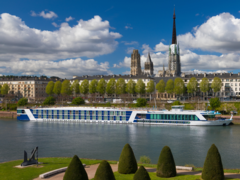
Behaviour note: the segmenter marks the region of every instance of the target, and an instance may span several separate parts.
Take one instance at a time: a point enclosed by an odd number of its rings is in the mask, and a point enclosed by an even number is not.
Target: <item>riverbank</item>
[[[13,119],[17,119],[17,111],[0,111],[0,118],[6,118]]]
[[[57,169],[68,166],[72,158],[64,157],[57,157],[53,158],[39,158],[39,162],[40,162],[44,163],[38,166],[34,166],[23,168],[16,168],[15,166],[21,164],[23,160],[19,160],[1,163],[0,164],[0,176],[2,180],[22,179],[27,180],[32,180],[36,178],[41,174]],[[178,176],[170,179],[177,180],[187,180],[185,179],[191,180],[200,179],[200,174],[202,170],[202,168],[196,168],[194,172],[190,170],[188,174],[184,174],[183,172],[178,172]],[[156,164],[143,164],[148,170],[149,168],[149,174],[152,180],[163,179],[169,179],[167,178],[161,178],[157,177],[155,172],[154,172],[157,166]],[[96,165],[100,163],[101,161],[102,160],[90,159],[81,159],[82,163],[86,164],[88,168],[92,165]],[[133,174],[129,175],[124,175],[117,172],[114,173],[116,180],[124,180],[133,179]],[[239,172],[240,170],[238,169],[226,169],[225,168],[224,173],[235,173],[234,179],[238,179],[240,176]],[[110,164],[115,166],[117,165],[117,161],[108,161]],[[230,178],[229,174],[227,175],[225,174],[227,178]],[[138,165],[142,165],[142,164],[138,164]],[[62,178],[61,176],[59,180]]]

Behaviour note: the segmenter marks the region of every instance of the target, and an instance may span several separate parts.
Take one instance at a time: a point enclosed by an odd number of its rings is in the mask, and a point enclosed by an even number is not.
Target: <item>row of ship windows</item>
[[[146,123],[144,122],[149,123],[167,123],[170,124],[168,123],[175,124],[190,124],[190,122],[178,121],[158,121],[144,120],[136,120],[133,122],[137,122]]]
[[[195,115],[184,115],[168,114],[151,114],[150,119],[154,119],[165,120],[198,120],[198,117]]]
[[[50,115],[65,114],[74,115],[72,114],[79,115],[126,115],[126,111],[79,111],[63,110],[33,110],[33,114],[37,114],[42,115],[40,114],[46,115]]]
[[[88,120],[119,120],[126,121],[126,117],[124,116],[81,116],[65,115],[35,115],[35,118],[48,119],[71,119]]]

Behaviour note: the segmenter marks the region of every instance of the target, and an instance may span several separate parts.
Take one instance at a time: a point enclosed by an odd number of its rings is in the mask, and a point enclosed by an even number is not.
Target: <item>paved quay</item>
[[[90,179],[94,178],[95,173],[99,165],[100,164],[96,164],[94,165],[85,166],[87,167],[85,169],[88,175],[89,180]],[[200,175],[203,173],[199,172],[190,171],[182,170],[177,170],[177,174],[180,175]],[[48,178],[46,178],[44,179],[51,180],[63,180],[65,173],[62,173],[58,174]],[[228,178],[240,179],[240,174],[232,173],[224,173],[225,177]],[[116,172],[118,169],[118,165],[116,164],[111,164],[111,165],[113,172]],[[156,172],[156,168],[145,167],[148,172]],[[40,178],[36,178],[33,180],[43,180]]]

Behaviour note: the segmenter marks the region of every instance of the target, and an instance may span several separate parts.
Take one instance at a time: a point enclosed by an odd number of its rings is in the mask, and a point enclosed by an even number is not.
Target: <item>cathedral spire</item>
[[[174,8],[173,21],[173,26],[172,39],[172,44],[177,44],[176,30],[175,21],[176,17],[175,16],[175,6]]]

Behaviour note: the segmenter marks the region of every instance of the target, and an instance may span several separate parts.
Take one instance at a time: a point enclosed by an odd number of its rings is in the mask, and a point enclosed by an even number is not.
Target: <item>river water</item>
[[[82,158],[104,159],[111,160],[118,160],[123,146],[127,143],[131,144],[137,160],[144,155],[149,156],[153,164],[157,163],[161,150],[166,145],[171,148],[175,161],[176,165],[194,164],[197,167],[203,167],[204,161],[208,150],[213,143],[217,146],[222,158],[224,168],[240,168],[240,126],[235,125],[231,126],[216,126],[212,127],[208,126],[175,126],[159,125],[155,126],[151,125],[117,124],[75,123],[51,122],[26,122],[14,120],[6,120],[2,119],[0,122],[0,162],[2,162],[19,159],[23,159],[23,153],[25,149],[29,156],[31,151],[35,146],[39,146],[39,157],[71,157],[76,154]]]

